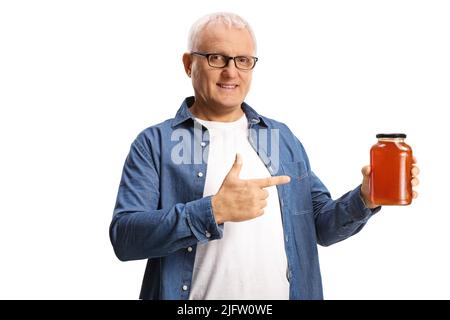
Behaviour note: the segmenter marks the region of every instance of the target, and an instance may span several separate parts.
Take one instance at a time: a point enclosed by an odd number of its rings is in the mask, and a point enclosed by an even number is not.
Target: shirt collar
[[[195,102],[195,97],[191,96],[186,98],[179,109],[176,114],[173,122],[171,127],[174,127],[190,119],[194,120],[195,118],[189,110],[189,107]],[[246,116],[249,123],[254,124],[260,124],[268,128],[268,123],[252,108],[247,104],[244,101],[241,106]]]

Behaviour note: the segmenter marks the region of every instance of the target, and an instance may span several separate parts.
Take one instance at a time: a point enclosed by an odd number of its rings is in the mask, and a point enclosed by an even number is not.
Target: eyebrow
[[[249,54],[239,54],[234,56],[223,52],[224,51],[199,51],[202,52],[209,54],[218,54],[223,55],[229,57],[245,56],[249,57],[250,55],[250,57],[253,55]]]

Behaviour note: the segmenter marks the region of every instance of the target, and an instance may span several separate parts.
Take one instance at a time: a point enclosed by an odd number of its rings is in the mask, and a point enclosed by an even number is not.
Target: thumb
[[[235,160],[232,167],[227,175],[227,177],[231,177],[239,179],[239,175],[242,167],[242,158],[240,154],[238,153],[237,152]]]
[[[370,165],[366,165],[368,166],[364,166],[361,170],[361,172],[363,176],[362,186],[361,189],[362,193],[364,196],[368,196],[369,194],[370,187],[369,185],[371,169]]]
[[[364,177],[368,177],[369,176],[371,172],[371,168],[370,165],[366,165],[368,166],[364,166],[361,171]]]

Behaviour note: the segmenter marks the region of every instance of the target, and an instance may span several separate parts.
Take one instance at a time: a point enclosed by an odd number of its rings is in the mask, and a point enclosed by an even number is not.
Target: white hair
[[[208,14],[202,17],[195,22],[192,26],[189,33],[188,40],[188,50],[191,52],[195,50],[198,44],[198,36],[205,27],[212,23],[221,23],[229,27],[232,27],[238,29],[242,29],[244,28],[248,30],[250,34],[253,41],[255,54],[256,54],[256,39],[252,29],[247,21],[246,22],[243,18],[236,14],[227,12],[218,12],[216,13]]]

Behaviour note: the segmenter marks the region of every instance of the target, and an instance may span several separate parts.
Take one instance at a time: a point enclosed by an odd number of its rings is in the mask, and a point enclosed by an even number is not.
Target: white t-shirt
[[[189,299],[289,299],[289,283],[286,276],[287,262],[284,245],[281,213],[276,187],[265,188],[269,193],[264,214],[257,218],[242,222],[225,222],[223,238],[203,244],[198,243],[195,259],[191,289]],[[203,196],[213,195],[217,193],[225,177],[233,165],[237,153],[241,154],[243,163],[240,175],[240,179],[248,179],[270,177],[269,172],[257,154],[248,141],[248,124],[245,114],[239,120],[232,122],[219,122],[196,119],[208,129],[210,140],[207,172]]]

